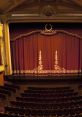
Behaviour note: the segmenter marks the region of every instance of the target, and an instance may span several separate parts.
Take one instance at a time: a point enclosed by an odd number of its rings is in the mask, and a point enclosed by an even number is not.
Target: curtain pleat
[[[82,69],[82,52],[81,54],[82,48],[82,40],[80,38],[63,33],[57,33],[53,35],[43,35],[39,33],[35,33],[33,34],[21,37],[19,39],[12,41],[11,42],[11,47],[12,63],[13,73],[43,73],[48,73],[49,70],[49,73],[80,73]],[[40,67],[41,72],[38,72],[39,68],[37,67]]]

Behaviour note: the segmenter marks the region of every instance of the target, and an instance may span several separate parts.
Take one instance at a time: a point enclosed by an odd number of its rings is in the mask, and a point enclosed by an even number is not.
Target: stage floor
[[[71,83],[72,82],[76,82],[77,84],[77,82],[81,83],[82,81],[82,74],[52,74],[44,75],[38,74],[40,75],[28,74],[13,74],[15,75],[11,75],[5,76],[5,80],[15,82],[19,82],[23,83],[24,81],[24,83],[31,82],[53,82],[51,83],[56,82],[56,83],[59,82],[67,82]]]

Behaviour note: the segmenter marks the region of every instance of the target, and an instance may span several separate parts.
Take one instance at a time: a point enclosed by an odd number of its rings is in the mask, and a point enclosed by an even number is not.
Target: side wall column
[[[11,58],[10,45],[10,39],[9,28],[9,24],[8,23],[4,23],[3,26],[4,39],[5,53],[5,59],[4,57],[5,61],[5,75],[11,75],[12,73],[12,69]]]

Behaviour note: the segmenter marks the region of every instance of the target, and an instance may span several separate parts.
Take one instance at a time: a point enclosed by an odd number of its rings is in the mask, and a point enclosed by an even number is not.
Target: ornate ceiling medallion
[[[52,16],[56,13],[53,11],[55,11],[53,7],[54,6],[48,5],[46,7],[45,5],[42,9],[42,12],[41,13],[46,16]]]

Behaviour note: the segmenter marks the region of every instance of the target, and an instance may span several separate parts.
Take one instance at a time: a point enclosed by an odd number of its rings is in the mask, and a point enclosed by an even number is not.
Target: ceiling
[[[6,13],[10,11],[14,8],[18,6],[24,2],[25,1],[27,0],[0,0],[0,12],[1,14]]]
[[[6,14],[13,11],[16,12],[17,10],[22,12],[24,8],[24,13],[25,11],[25,10],[29,12],[30,13],[31,12],[32,13],[35,9],[35,13],[38,9],[39,11],[43,6],[47,6],[44,8],[47,9],[45,8],[50,6],[49,5],[54,7],[54,8],[56,12],[59,11],[60,13],[62,8],[62,12],[65,12],[65,10],[68,6],[67,13],[69,11],[70,13],[72,9],[74,11],[72,12],[80,11],[78,12],[82,11],[82,0],[0,0],[0,14]]]
[[[6,22],[6,21],[10,23],[13,22],[40,22],[38,21],[45,22],[43,21],[51,22],[49,21],[55,22],[53,21],[58,22],[75,22],[73,21],[78,22],[82,22],[82,0],[0,0],[0,16],[1,22]]]

